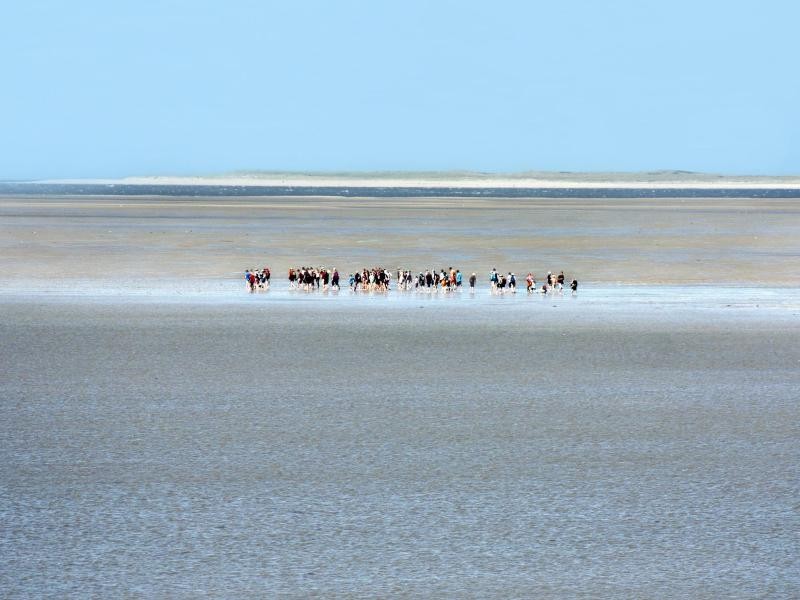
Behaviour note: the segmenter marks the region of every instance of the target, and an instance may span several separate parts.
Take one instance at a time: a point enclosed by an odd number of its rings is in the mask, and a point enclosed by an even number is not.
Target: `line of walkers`
[[[327,290],[329,286],[332,288],[340,289],[339,281],[340,277],[338,270],[334,267],[333,269],[329,270],[323,267],[318,269],[307,267],[290,268],[288,274],[289,285],[290,289],[301,289],[308,291],[315,289],[320,289]]]
[[[396,273],[397,289],[406,291],[449,292],[461,290],[464,279],[461,270],[451,267],[446,270],[429,269],[416,275],[410,270],[398,269]],[[289,289],[316,290],[340,289],[340,275],[337,269],[300,267],[288,269]],[[349,274],[348,285],[352,291],[389,291],[393,273],[381,267],[374,267]],[[533,273],[529,272],[525,278],[527,293],[545,293],[563,290],[566,278],[562,270],[557,276],[548,270],[545,282],[537,289],[537,282]],[[502,275],[495,267],[489,274],[492,294],[515,293],[517,285],[516,275],[511,272]],[[269,289],[271,273],[268,267],[244,271],[247,288],[250,292]],[[470,291],[474,291],[477,283],[476,273],[472,273],[467,279]],[[568,284],[573,293],[577,293],[578,281],[574,279]]]
[[[533,293],[537,292],[544,293],[563,290],[566,278],[562,270],[557,276],[548,270],[545,282],[537,290],[537,282],[535,276],[532,272],[528,273],[525,279],[527,293]],[[492,293],[501,294],[507,292],[515,293],[517,283],[515,274],[509,271],[507,275],[498,272],[496,268],[493,268],[489,275]],[[574,279],[570,282],[569,286],[573,293],[576,293],[578,288],[578,279]]]
[[[409,269],[398,269],[396,275],[397,289],[403,291],[419,290],[434,291],[443,291],[447,292],[461,290],[463,283],[463,273],[459,270],[451,267],[447,270],[443,269],[439,270],[431,269],[421,272],[416,275]],[[370,271],[365,269],[360,273],[351,274],[349,281],[352,290],[388,290],[392,275],[389,271],[382,269],[374,269]],[[477,278],[474,272],[468,279],[470,289],[474,290]]]
[[[461,290],[464,282],[464,278],[462,272],[458,269],[451,267],[448,270],[442,269],[438,271],[434,269],[426,270],[424,273],[420,271],[416,276],[411,270],[398,271],[398,279],[399,283],[398,288],[402,290],[410,290],[441,291],[448,292]],[[474,272],[468,279],[470,290],[474,290],[477,278]]]

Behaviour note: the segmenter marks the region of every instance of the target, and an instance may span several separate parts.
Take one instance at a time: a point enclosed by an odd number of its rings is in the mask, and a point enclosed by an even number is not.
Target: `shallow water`
[[[796,306],[780,291],[751,292],[740,307],[703,290],[689,303],[645,288],[628,307],[611,293],[533,303],[519,297],[420,301],[413,297],[333,298],[236,294],[235,300],[172,301],[102,295],[91,298],[6,296],[0,303],[0,451],[0,589],[9,597],[118,596],[241,596],[652,597],[795,597],[799,594],[800,332]],[[766,296],[775,300],[764,308],[753,301]]]

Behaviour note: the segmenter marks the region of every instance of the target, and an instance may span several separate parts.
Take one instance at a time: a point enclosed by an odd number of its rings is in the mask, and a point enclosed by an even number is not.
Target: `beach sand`
[[[390,269],[459,268],[466,273],[476,272],[483,284],[491,267],[522,274],[533,271],[541,281],[546,272],[562,270],[583,282],[618,282],[640,284],[767,284],[771,286],[800,285],[800,203],[795,199],[650,199],[334,198],[326,197],[240,198],[84,197],[0,198],[0,278],[8,285],[27,285],[36,290],[78,279],[106,284],[112,279],[121,287],[135,280],[181,278],[212,283],[240,277],[244,269],[269,265],[278,280],[283,280],[288,267],[306,265],[336,267],[344,274],[358,268],[380,265]]]

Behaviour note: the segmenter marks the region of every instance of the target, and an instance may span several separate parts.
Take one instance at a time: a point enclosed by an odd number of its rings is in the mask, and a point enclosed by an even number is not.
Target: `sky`
[[[800,174],[800,3],[792,0],[537,1],[360,0],[210,1],[8,0],[0,4],[0,179],[103,178],[145,175],[202,175],[244,170],[291,171],[642,171],[672,169],[733,174]]]

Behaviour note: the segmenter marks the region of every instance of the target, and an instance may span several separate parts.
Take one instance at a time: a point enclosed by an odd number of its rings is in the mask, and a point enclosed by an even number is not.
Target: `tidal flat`
[[[0,587],[8,597],[121,596],[254,596],[335,597],[432,595],[451,597],[793,597],[800,592],[797,531],[800,466],[800,332],[797,306],[729,307],[683,304],[681,309],[643,301],[631,312],[616,304],[565,298],[560,303],[484,302],[290,301],[257,297],[242,303],[59,299],[51,302],[17,297],[2,299],[0,382]]]
[[[787,598],[800,596],[800,544],[797,537],[800,483],[800,209],[796,199],[218,198],[0,196],[0,595],[10,597],[666,597]],[[379,265],[392,269],[458,268],[480,274],[476,294],[305,292],[286,290],[283,270],[304,264],[348,270]],[[492,267],[519,274],[563,270],[582,281],[578,294],[491,296],[485,276]],[[269,292],[246,294],[242,271],[267,264],[276,281]]]
[[[240,277],[245,268],[269,266],[280,281],[291,266],[337,267],[343,274],[366,267],[419,270],[455,267],[466,273],[477,272],[482,282],[493,267],[523,275],[532,270],[541,281],[547,271],[563,271],[582,282],[639,284],[800,286],[800,202],[795,198],[404,198],[274,197],[74,196],[18,197],[0,196],[0,281],[26,285],[30,289],[47,290],[80,278],[123,288],[141,279],[201,280],[211,284]]]

